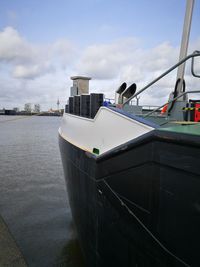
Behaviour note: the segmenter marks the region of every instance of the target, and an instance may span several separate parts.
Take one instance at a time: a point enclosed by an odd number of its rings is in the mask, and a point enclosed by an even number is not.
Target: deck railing
[[[200,51],[194,51],[194,52],[183,59],[163,73],[155,79],[149,83],[136,93],[128,99],[123,103],[123,106],[127,104],[133,99],[135,98],[140,94],[146,90],[161,79],[167,75],[179,66],[190,59],[192,59],[191,68],[191,72],[194,77],[196,77],[200,78],[200,75],[195,74],[194,69],[194,58],[200,56]],[[185,95],[186,94],[182,94],[180,97]],[[172,102],[177,99],[174,98]],[[164,106],[166,103],[163,105]]]

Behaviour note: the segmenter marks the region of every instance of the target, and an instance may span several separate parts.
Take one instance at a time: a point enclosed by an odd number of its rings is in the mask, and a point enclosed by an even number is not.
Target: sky
[[[0,0],[0,109],[18,107],[23,110],[25,103],[41,104],[41,110],[55,109],[58,97],[62,108],[66,104],[72,83],[69,77],[77,75],[85,75],[91,77],[90,86],[90,92],[101,92],[110,98],[114,98],[114,92],[124,80],[129,85],[135,81],[139,89],[178,61],[186,3],[186,0],[133,0],[59,0],[55,1],[39,0]],[[144,104],[157,104],[168,97],[168,93],[173,90],[176,75],[174,71],[169,77],[163,80],[157,85],[153,87],[140,98]],[[189,47],[189,52],[200,49],[200,34],[199,30],[200,20],[200,0],[195,0]],[[189,78],[189,70],[186,69],[187,83],[189,87],[194,90],[197,85],[197,80]]]

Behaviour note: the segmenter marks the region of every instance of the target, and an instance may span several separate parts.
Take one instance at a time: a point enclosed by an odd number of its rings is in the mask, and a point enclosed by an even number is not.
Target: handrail
[[[200,78],[200,75],[195,74],[194,69],[194,56],[192,59],[191,68],[191,72],[194,77]],[[197,50],[192,53],[195,54],[200,53],[200,51],[197,51]]]
[[[180,65],[187,61],[188,59],[193,58],[199,56],[200,56],[200,52],[195,51],[195,52],[191,54],[186,57],[170,68],[158,77],[144,87],[135,94],[128,99],[123,103],[123,106],[138,95],[144,91],[158,81],[172,71]]]
[[[146,116],[143,116],[144,118],[150,115],[159,110],[166,105],[171,103],[175,101],[179,98],[183,96],[184,95],[192,93],[200,93],[200,90],[195,90],[191,91],[188,91],[184,92],[171,100],[162,105],[150,112],[144,115]]]

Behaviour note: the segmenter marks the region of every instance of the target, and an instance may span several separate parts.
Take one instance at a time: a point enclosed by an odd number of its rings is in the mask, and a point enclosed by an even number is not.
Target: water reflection
[[[78,241],[76,229],[74,224],[72,220],[69,226],[68,225],[68,230],[69,230],[71,234],[71,238],[64,244],[60,254],[58,258],[57,257],[57,262],[55,266],[56,267],[86,267],[80,245],[79,241]]]
[[[61,255],[61,259],[63,259],[59,261],[59,265],[56,266],[63,267],[82,267],[84,266],[84,262],[81,250],[79,244],[78,240],[77,239],[73,239],[69,241],[68,241],[66,245],[64,246]]]

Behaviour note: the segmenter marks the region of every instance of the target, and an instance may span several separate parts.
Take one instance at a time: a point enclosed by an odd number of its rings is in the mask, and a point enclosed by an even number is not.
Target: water
[[[11,232],[22,252],[28,265],[32,267],[58,266],[79,267],[83,267],[83,262],[74,227],[69,206],[60,155],[58,145],[58,130],[61,118],[59,117],[36,117],[0,116],[0,213],[9,227]]]

